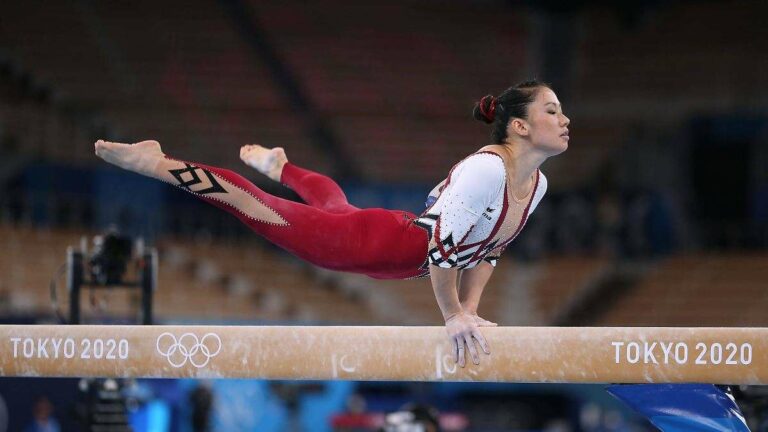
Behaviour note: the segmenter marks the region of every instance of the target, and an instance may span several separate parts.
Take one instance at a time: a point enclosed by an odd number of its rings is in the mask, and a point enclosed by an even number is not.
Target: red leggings
[[[206,201],[232,213],[256,232],[278,246],[313,264],[327,269],[365,274],[378,279],[403,279],[422,275],[427,253],[428,238],[425,230],[413,224],[414,214],[404,211],[376,208],[360,209],[349,204],[341,188],[330,178],[287,163],[282,172],[281,182],[296,192],[307,204],[298,203],[268,194],[233,171],[194,163],[185,162],[190,169],[202,169],[246,192],[280,215],[288,224],[282,225],[259,222],[212,195],[196,194]]]

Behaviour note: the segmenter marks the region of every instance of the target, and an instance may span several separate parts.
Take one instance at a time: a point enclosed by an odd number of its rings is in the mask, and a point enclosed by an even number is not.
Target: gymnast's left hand
[[[479,355],[474,343],[476,339],[485,354],[490,355],[489,347],[479,328],[476,319],[472,316],[463,312],[460,312],[446,319],[446,330],[453,346],[454,355],[454,359],[462,369],[465,365],[465,345],[468,349],[474,365],[479,365],[480,360]]]

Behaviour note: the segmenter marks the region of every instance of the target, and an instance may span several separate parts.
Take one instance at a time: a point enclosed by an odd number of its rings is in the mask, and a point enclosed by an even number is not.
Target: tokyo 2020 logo
[[[201,368],[207,366],[211,359],[216,356],[221,351],[222,345],[220,337],[214,333],[208,333],[200,338],[196,335],[192,333],[184,333],[178,338],[170,333],[166,332],[157,337],[156,347],[159,354],[167,358],[170,365],[176,368],[181,368],[188,362],[197,368]]]

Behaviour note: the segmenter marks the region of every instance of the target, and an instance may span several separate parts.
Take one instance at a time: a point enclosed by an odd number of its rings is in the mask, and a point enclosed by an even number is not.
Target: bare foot
[[[157,141],[152,140],[139,142],[134,144],[127,144],[98,140],[95,144],[95,152],[97,156],[108,162],[121,168],[135,172],[140,174],[149,176],[153,175],[158,163],[164,158],[160,145]]]
[[[284,166],[288,161],[284,149],[280,147],[276,147],[271,149],[266,148],[260,145],[246,145],[241,147],[240,154],[240,158],[244,163],[260,172],[275,181],[280,182],[282,171]]]

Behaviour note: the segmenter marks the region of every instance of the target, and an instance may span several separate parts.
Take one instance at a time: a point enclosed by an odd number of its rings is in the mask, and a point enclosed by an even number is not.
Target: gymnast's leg
[[[241,217],[245,217],[248,224],[257,223],[272,225],[289,225],[288,221],[278,212],[276,207],[284,207],[283,200],[265,193],[237,174],[230,171],[172,159],[163,154],[158,141],[145,141],[134,144],[114,143],[100,140],[95,143],[95,153],[106,161],[122,168],[178,186]],[[251,226],[258,231],[258,227]]]
[[[363,273],[384,277],[408,274],[419,266],[423,260],[426,238],[421,229],[409,230],[400,214],[382,209],[366,209],[342,213],[331,213],[312,206],[285,200],[268,194],[237,174],[228,170],[170,158],[165,155],[156,141],[145,141],[131,145],[101,141],[95,143],[96,154],[106,161],[122,168],[175,185],[231,213],[268,240],[308,262],[330,269]]]
[[[275,181],[281,182],[293,190],[309,205],[333,213],[346,213],[360,209],[348,203],[344,193],[337,183],[328,177],[312,171],[301,168],[289,162],[283,149],[279,147],[268,149],[259,145],[246,145],[241,148],[240,156],[243,162]]]

